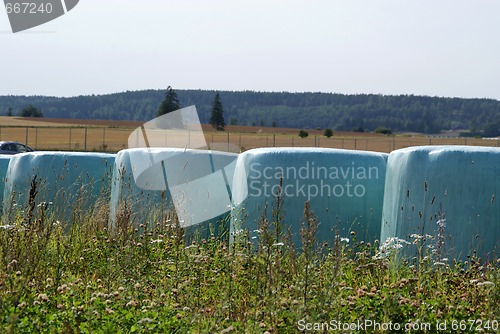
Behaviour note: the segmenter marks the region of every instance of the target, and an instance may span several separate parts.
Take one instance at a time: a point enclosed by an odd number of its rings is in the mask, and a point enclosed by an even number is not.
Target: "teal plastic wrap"
[[[500,244],[500,206],[498,197],[500,189],[500,149],[483,147],[457,146],[425,146],[414,147],[393,151],[388,160],[381,233],[381,241],[390,244],[394,238],[406,241],[401,244],[405,254],[411,258],[418,256],[434,255],[436,260],[451,259],[466,260],[468,255],[476,255],[484,259],[497,257]]]
[[[290,228],[292,240],[296,246],[301,245],[300,228],[304,218],[304,209],[306,201],[310,203],[310,208],[318,219],[318,227],[316,238],[319,242],[333,243],[336,236],[346,239],[352,239],[350,232],[355,232],[357,240],[373,241],[379,238],[387,154],[382,153],[320,148],[264,148],[250,150],[241,154],[237,161],[233,186],[233,197],[234,207],[232,211],[231,232],[233,236],[248,230],[250,240],[259,239],[259,221],[264,212],[269,222],[277,221],[276,216],[282,216],[283,232]],[[278,208],[277,194],[281,188],[281,213],[272,215]]]
[[[94,209],[94,205],[99,205],[101,209],[105,209],[107,216],[109,201],[109,192],[112,168],[115,158],[115,154],[72,152],[31,152],[12,156],[6,174],[3,209],[4,218],[11,219],[17,214],[26,214],[31,197],[37,207],[46,206],[46,212],[62,222],[72,222],[72,216],[77,213],[83,215]]]
[[[175,211],[179,219],[180,226],[186,229],[187,234],[204,238],[209,237],[212,233],[216,236],[227,235],[229,227],[229,213],[231,205],[231,186],[237,154],[215,151],[172,148],[137,148],[119,151],[115,163],[111,194],[111,221],[114,225],[128,212],[133,225],[150,224],[168,217]]]
[[[3,196],[4,192],[5,178],[10,160],[12,156],[8,155],[0,155],[0,214],[3,207]]]

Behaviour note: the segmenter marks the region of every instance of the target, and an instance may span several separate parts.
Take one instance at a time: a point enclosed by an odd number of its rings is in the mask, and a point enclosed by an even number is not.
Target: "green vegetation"
[[[304,130],[300,130],[298,136],[301,138],[305,138],[309,136],[307,135],[309,135],[307,131]]]
[[[325,128],[324,135],[325,137],[329,138],[333,136],[333,132],[332,129],[328,128],[326,130]]]
[[[209,119],[209,124],[213,126],[217,131],[224,131],[226,123],[225,124],[224,115],[224,111],[220,97],[218,93],[216,93],[212,106],[210,120]]]
[[[157,112],[157,116],[161,116],[166,114],[177,110],[181,108],[180,105],[176,92],[173,90],[171,86],[168,86],[165,94],[165,98],[161,103],[159,107]]]
[[[124,214],[113,228],[106,226],[106,206],[98,206],[89,212],[74,207],[71,224],[52,220],[49,206],[39,198],[35,183],[30,192],[30,206],[19,211],[15,221],[4,221],[0,234],[0,331],[4,333],[60,332],[107,333],[209,333],[289,333],[308,326],[330,326],[334,320],[347,325],[368,320],[376,323],[421,326],[428,324],[434,333],[438,324],[448,323],[446,329],[439,333],[476,332],[480,326],[487,332],[495,332],[500,318],[500,264],[495,258],[484,261],[473,258],[463,264],[442,259],[426,245],[442,246],[439,240],[414,236],[421,249],[420,255],[408,262],[401,259],[398,252],[407,244],[396,239],[382,246],[365,243],[353,233],[347,238],[340,238],[333,230],[331,242],[320,244],[316,243],[317,219],[306,202],[303,215],[293,222],[285,222],[280,214],[280,200],[274,205],[272,221],[261,219],[258,224],[259,239],[249,241],[244,229],[236,231],[233,244],[229,245],[226,234],[187,242],[174,215],[160,215],[145,222],[132,221],[130,214]],[[287,224],[301,223],[301,245],[292,245],[287,230]],[[388,332],[370,328],[347,332]]]
[[[30,104],[31,105],[29,105],[21,110],[19,114],[19,116],[24,117],[43,117],[43,113],[37,108]],[[12,108],[10,108],[8,113],[6,114],[12,116]]]
[[[386,135],[390,135],[392,134],[392,130],[388,128],[384,127],[380,127],[375,130],[375,133],[385,134]]]
[[[368,94],[349,95],[328,93],[291,93],[285,92],[221,91],[220,97],[226,105],[235,106],[226,111],[226,119],[235,119],[239,125],[261,124],[261,126],[272,126],[273,122],[281,127],[304,128],[304,129],[329,128],[336,131],[364,130],[370,132],[379,127],[386,127],[395,132],[403,131],[412,132],[435,133],[445,130],[468,130],[493,136],[500,133],[500,101],[489,99],[472,99],[450,98],[407,95],[391,96]],[[50,117],[147,121],[156,117],[159,105],[164,98],[164,92],[159,90],[145,90],[103,95],[82,96],[67,98],[36,96],[0,96],[0,113],[6,114],[10,106],[16,113],[29,104],[35,105],[44,110],[45,117]],[[196,105],[202,123],[209,123],[214,95],[218,92],[203,90],[177,90],[178,100],[183,106]]]

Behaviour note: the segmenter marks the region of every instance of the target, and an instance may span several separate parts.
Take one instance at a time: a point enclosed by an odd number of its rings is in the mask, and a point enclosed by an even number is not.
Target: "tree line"
[[[492,99],[468,99],[407,95],[345,94],[312,92],[307,93],[238,91],[188,90],[175,90],[180,106],[196,105],[202,124],[210,122],[215,97],[217,93],[224,110],[224,120],[226,124],[289,127],[303,129],[329,128],[339,131],[374,131],[378,128],[386,128],[395,131],[417,132],[433,134],[448,130],[469,130],[472,135],[500,136],[500,101]],[[157,116],[158,109],[165,97],[165,90],[142,90],[103,95],[90,95],[64,98],[44,96],[0,96],[0,115],[6,115],[9,110],[15,115],[30,104],[42,111],[45,117],[148,121]]]
[[[158,117],[169,114],[182,108],[176,93],[171,86],[168,86],[166,91],[164,100],[161,103],[158,109],[156,116]],[[216,93],[213,101],[212,106],[209,122],[217,131],[224,131],[225,129],[224,109],[219,95],[220,94]],[[172,118],[175,124],[175,117]]]

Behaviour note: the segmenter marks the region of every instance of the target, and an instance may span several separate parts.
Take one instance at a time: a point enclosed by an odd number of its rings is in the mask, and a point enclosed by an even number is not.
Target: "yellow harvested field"
[[[307,130],[310,135],[306,138],[298,138],[299,129],[250,127],[240,126],[227,126],[225,132],[216,132],[208,125],[203,125],[204,134],[207,145],[212,149],[235,150],[242,151],[258,147],[321,147],[351,149],[384,152],[389,152],[396,149],[412,146],[429,145],[449,145],[500,146],[500,139],[453,138],[433,137],[418,134],[389,136],[371,133],[337,132],[330,138],[324,138],[322,130]],[[39,150],[71,150],[115,152],[128,147],[128,138],[133,130],[140,126],[143,122],[63,119],[39,119],[1,116],[0,121],[0,140],[12,140],[26,143],[33,148]]]

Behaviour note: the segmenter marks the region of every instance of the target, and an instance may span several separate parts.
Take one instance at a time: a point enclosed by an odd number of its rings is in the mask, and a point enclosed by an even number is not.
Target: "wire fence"
[[[252,148],[265,147],[319,147],[388,152],[405,147],[427,145],[458,145],[479,146],[500,147],[500,139],[427,137],[423,136],[368,136],[366,134],[358,136],[334,136],[329,138],[319,135],[311,135],[305,138],[301,138],[296,134],[236,133],[226,132],[206,132],[205,137],[207,148],[234,151],[244,151]],[[134,129],[130,128],[98,127],[38,127],[0,126],[0,140],[10,140],[24,143],[36,150],[55,150],[117,152],[128,147],[128,138]],[[168,134],[166,134],[165,141],[168,147]]]

